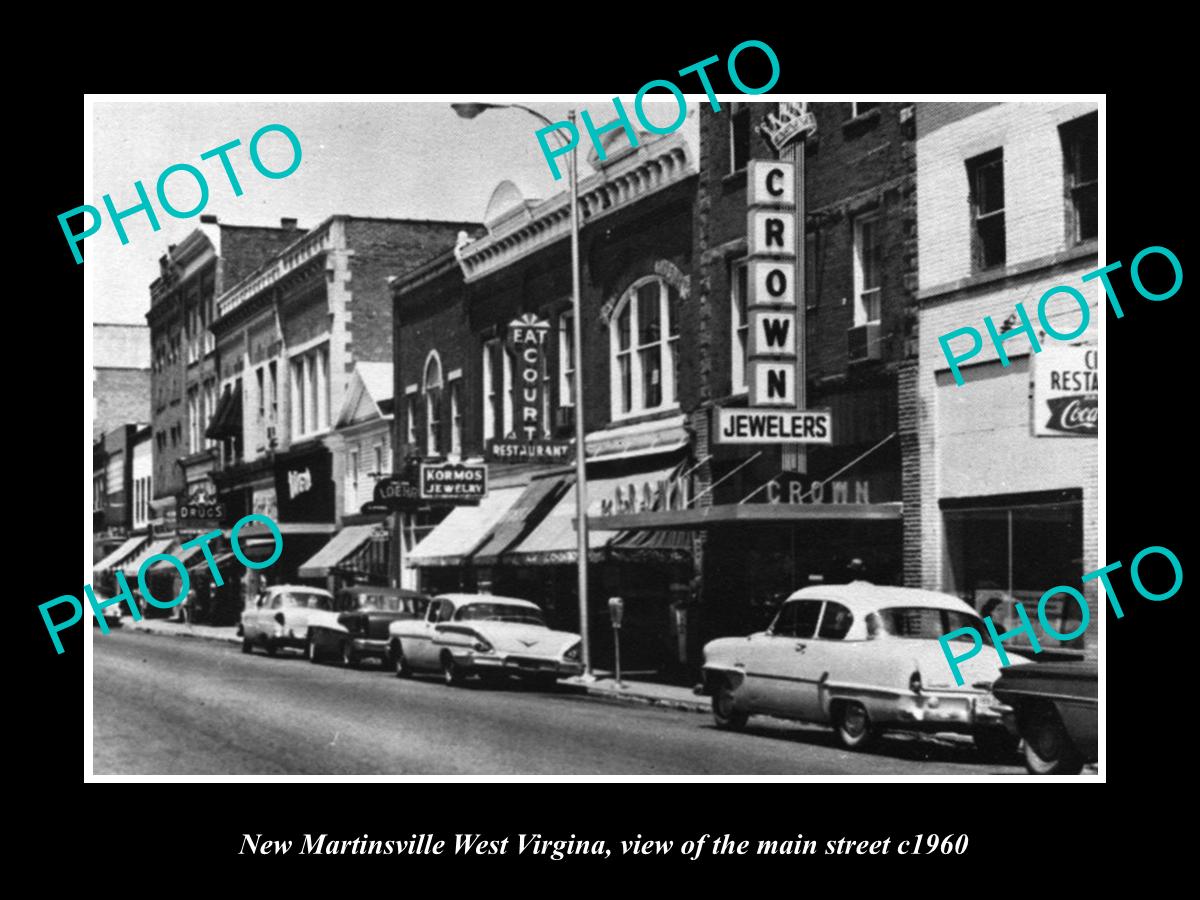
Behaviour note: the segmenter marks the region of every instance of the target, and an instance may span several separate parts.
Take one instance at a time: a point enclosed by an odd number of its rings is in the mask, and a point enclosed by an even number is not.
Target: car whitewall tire
[[[852,750],[862,750],[871,745],[878,736],[878,731],[872,723],[865,707],[860,702],[850,701],[839,703],[834,714],[834,725],[837,738],[844,748]]]
[[[712,702],[712,710],[716,727],[723,730],[740,730],[745,727],[749,717],[747,713],[736,710],[733,688],[727,682],[723,682],[714,692]]]

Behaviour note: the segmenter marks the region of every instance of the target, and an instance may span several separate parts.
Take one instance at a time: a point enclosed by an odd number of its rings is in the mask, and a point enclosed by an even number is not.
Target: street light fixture
[[[585,678],[592,679],[588,618],[588,565],[586,450],[582,382],[582,318],[580,284],[577,146],[572,146],[570,154],[569,181],[570,193],[573,324],[574,384],[574,424],[576,451],[576,493],[577,569],[582,657]],[[566,147],[572,144],[572,139],[540,112],[519,104],[464,103],[450,105],[461,118],[472,119],[488,109],[512,108],[525,111],[555,130],[556,135]],[[568,112],[568,120],[573,131],[577,112],[573,109]]]

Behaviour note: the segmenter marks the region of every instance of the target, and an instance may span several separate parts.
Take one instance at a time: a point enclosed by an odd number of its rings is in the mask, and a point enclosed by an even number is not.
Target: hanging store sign
[[[201,488],[193,492],[190,496],[182,495],[178,496],[176,505],[178,521],[182,525],[194,525],[198,527],[208,523],[217,523],[224,518],[226,510],[224,504],[220,503],[213,495]]]
[[[513,427],[508,437],[489,441],[486,447],[486,459],[498,462],[562,462],[568,457],[570,442],[544,439],[547,424],[544,420],[544,382],[546,341],[550,331],[550,323],[528,313],[509,323],[506,343],[515,365],[515,381],[512,394],[514,417]]]
[[[778,154],[791,142],[815,132],[817,127],[814,115],[808,111],[806,102],[781,102],[778,113],[768,113],[763,123],[759,125],[758,130],[764,139],[768,141]]]
[[[540,440],[493,439],[487,442],[485,456],[489,461],[500,462],[565,462],[570,454],[571,445],[570,441]]]
[[[1095,437],[1098,433],[1098,348],[1094,346],[1048,344],[1032,358],[1033,378],[1032,424],[1034,436],[1068,436]]]
[[[807,411],[740,408],[717,408],[716,427],[713,432],[716,443],[725,444],[756,444],[773,443],[832,444],[832,414],[828,411]]]
[[[372,502],[364,505],[362,512],[367,513],[414,509],[423,505],[419,486],[411,476],[387,476],[377,480],[374,488]]]
[[[419,472],[419,494],[421,499],[449,502],[476,502],[487,495],[487,467],[481,464],[459,464],[421,464]]]

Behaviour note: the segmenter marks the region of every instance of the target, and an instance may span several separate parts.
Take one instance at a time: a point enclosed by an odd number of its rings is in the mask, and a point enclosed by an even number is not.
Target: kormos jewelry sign
[[[1094,346],[1047,344],[1033,359],[1033,395],[1032,424],[1034,436],[1097,436],[1099,416],[1098,403],[1098,348]]]

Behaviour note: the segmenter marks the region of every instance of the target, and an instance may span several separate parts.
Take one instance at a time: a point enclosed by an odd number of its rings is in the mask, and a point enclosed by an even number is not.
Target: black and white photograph
[[[1099,560],[1099,322],[1108,304],[1099,279],[1104,184],[1098,149],[1103,99],[808,101],[742,94],[672,96],[661,90],[644,102],[463,98],[222,100],[91,97],[90,206],[61,219],[68,253],[83,251],[92,336],[92,577],[81,626],[90,628],[90,776],[1098,776]],[[1169,259],[1146,259],[1145,283],[1169,284]],[[56,642],[67,608],[42,613]]]

